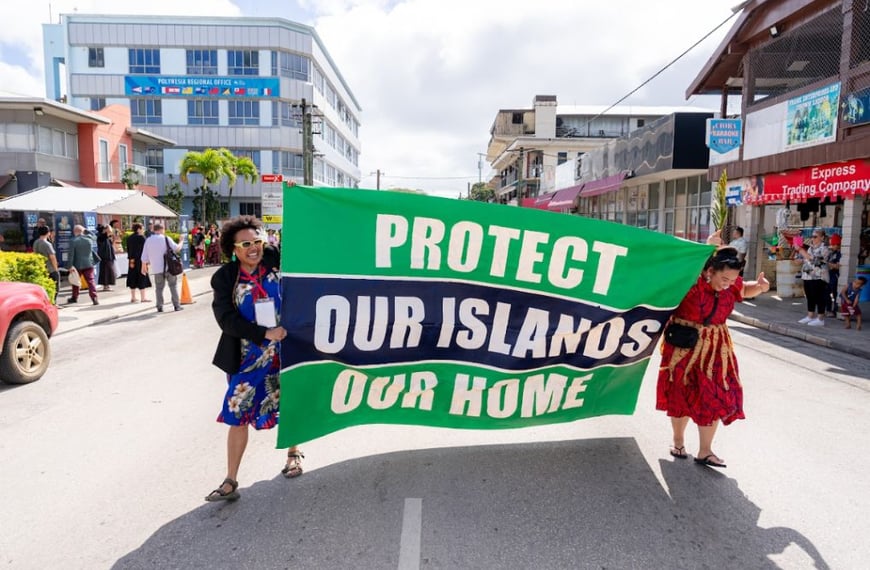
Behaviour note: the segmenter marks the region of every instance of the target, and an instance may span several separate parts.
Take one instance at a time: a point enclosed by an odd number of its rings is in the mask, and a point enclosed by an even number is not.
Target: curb
[[[793,329],[789,327],[777,324],[770,324],[756,318],[732,313],[729,317],[729,319],[777,334],[794,338],[816,345],[861,357],[866,359],[870,359],[870,351],[850,344],[847,344]]]
[[[126,317],[133,316],[149,312],[154,310],[154,306],[150,305],[149,307],[141,308],[138,307],[134,310],[120,314],[109,315],[90,322],[85,322],[80,325],[71,327],[64,330],[55,332],[53,337],[64,335],[73,332],[95,325],[99,325],[122,319]],[[195,294],[191,294],[192,299],[198,297],[212,293],[211,289]]]

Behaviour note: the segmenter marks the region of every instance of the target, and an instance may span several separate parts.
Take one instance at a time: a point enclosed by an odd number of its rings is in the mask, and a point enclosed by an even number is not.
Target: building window
[[[304,163],[302,155],[283,151],[281,153],[281,173],[286,176],[299,178],[304,177]]]
[[[129,66],[129,74],[160,74],[160,49],[147,49],[137,48],[128,50]]]
[[[512,113],[512,124],[523,124],[523,114],[518,112],[514,112],[516,113]]]
[[[102,109],[106,106],[106,98],[92,97],[90,99],[90,110],[94,111],[98,111]]]
[[[288,102],[281,102],[280,115],[280,125],[285,126],[300,128],[302,127],[301,115],[301,111],[295,108]]]
[[[187,74],[192,75],[217,75],[218,69],[217,50],[209,50],[195,49],[186,51],[186,56]]]
[[[128,155],[128,146],[120,143],[118,152],[119,174],[123,175],[128,165],[129,156]]]
[[[259,125],[260,106],[259,101],[229,101],[229,125]]]
[[[309,75],[309,60],[305,57],[300,55],[282,51],[277,53],[280,64],[279,72],[281,76],[304,81],[308,81]],[[274,62],[275,52],[272,52]],[[273,76],[275,70],[273,64]]]
[[[88,68],[104,68],[104,48],[100,47],[89,47],[88,50]]]
[[[162,109],[161,100],[157,99],[130,99],[131,111],[131,123],[135,125],[138,124],[162,124]]]
[[[196,99],[187,101],[188,113],[188,125],[219,125],[219,109],[218,101],[214,100],[204,100]]]
[[[645,119],[637,119],[637,127],[640,128],[645,126]]]
[[[228,50],[227,54],[228,60],[228,75],[259,75],[259,52],[255,50]]]
[[[560,165],[566,162],[567,162],[567,152],[558,152],[557,155],[557,165]]]
[[[164,156],[163,149],[155,148],[148,148],[145,153],[145,167],[152,168],[158,173],[163,173],[164,169]]]
[[[0,149],[13,151],[18,150],[33,152],[36,147],[36,142],[34,134],[34,125],[30,124],[16,123],[10,123],[4,124],[0,123]],[[62,152],[58,156],[64,156]]]
[[[234,156],[239,157],[245,157],[251,160],[259,172],[261,168],[260,163],[261,151],[252,149],[232,149],[231,151]]]
[[[262,217],[261,203],[257,202],[239,202],[239,215],[243,215],[254,216],[258,218]]]

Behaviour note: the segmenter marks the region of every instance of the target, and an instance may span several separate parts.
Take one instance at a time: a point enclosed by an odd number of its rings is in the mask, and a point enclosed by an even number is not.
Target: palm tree
[[[259,174],[255,164],[251,159],[245,156],[235,156],[227,148],[222,148],[218,151],[223,155],[226,162],[226,175],[228,182],[229,189],[228,194],[228,203],[231,208],[231,200],[234,186],[239,176],[244,180],[252,183],[256,181]]]
[[[209,184],[216,185],[228,174],[227,158],[222,152],[214,149],[208,148],[202,152],[192,151],[187,152],[180,163],[180,178],[186,185],[188,181],[188,175],[193,173],[203,176],[203,182],[201,187],[201,222],[206,223],[205,198]]]

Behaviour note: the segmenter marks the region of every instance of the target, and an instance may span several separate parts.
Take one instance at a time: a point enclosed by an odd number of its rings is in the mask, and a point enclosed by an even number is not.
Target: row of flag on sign
[[[160,88],[159,93],[167,95],[200,95],[223,96],[273,96],[273,88],[230,87],[198,87],[188,86],[184,87],[176,86],[165,86]],[[157,87],[152,86],[133,86],[130,91],[139,94],[154,94],[158,93]]]

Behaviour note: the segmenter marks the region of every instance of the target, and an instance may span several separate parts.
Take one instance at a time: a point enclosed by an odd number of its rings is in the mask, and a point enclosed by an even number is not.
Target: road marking
[[[421,551],[422,513],[422,498],[406,498],[404,504],[402,528],[400,542],[400,548],[398,570],[416,570],[420,569]]]

